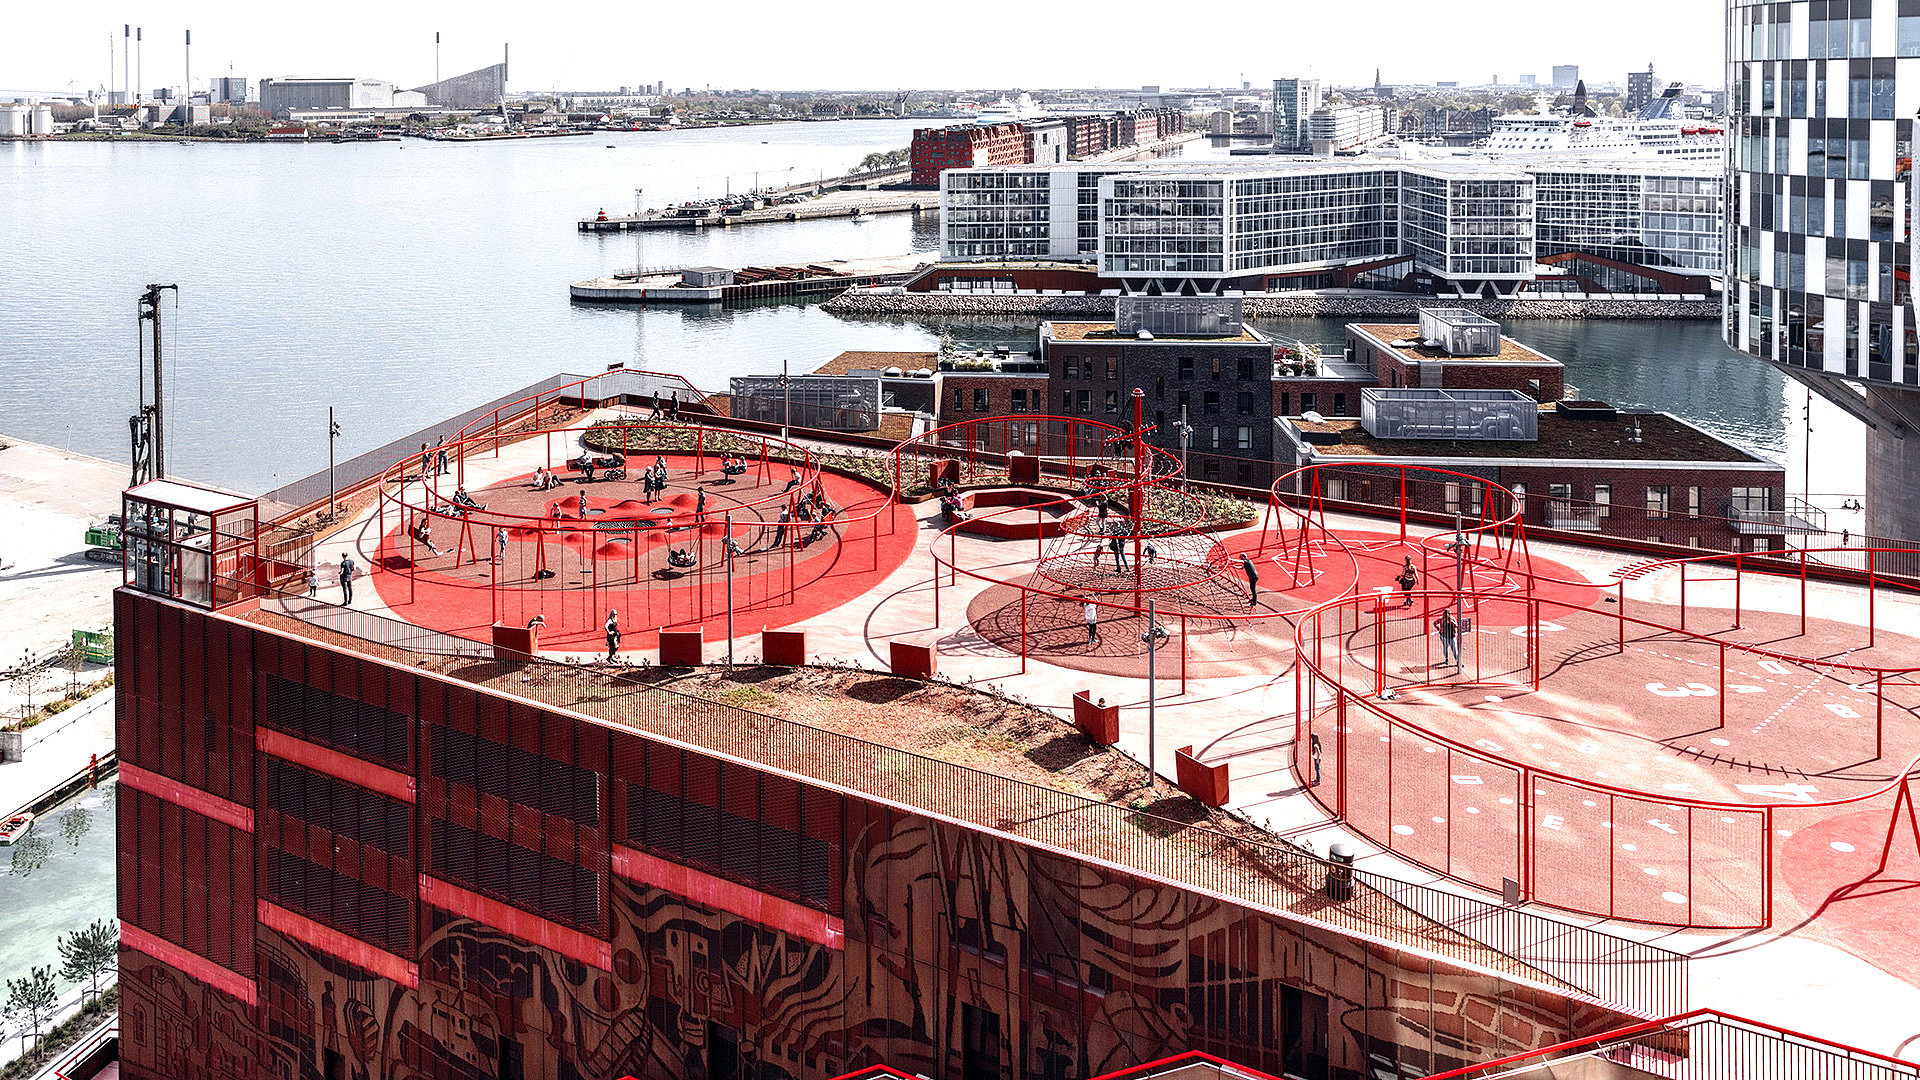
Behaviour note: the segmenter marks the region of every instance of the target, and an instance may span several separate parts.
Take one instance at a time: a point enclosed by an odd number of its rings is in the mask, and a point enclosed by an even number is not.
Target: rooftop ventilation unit
[[[1461,308],[1428,308],[1419,310],[1419,337],[1430,347],[1439,348],[1456,357],[1478,357],[1499,355],[1501,344],[1500,326],[1497,322]]]

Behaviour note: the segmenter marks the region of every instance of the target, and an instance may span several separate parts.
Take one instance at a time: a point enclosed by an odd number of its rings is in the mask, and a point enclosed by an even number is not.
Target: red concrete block
[[[702,629],[696,628],[691,630],[661,630],[660,635],[660,665],[665,666],[698,666],[704,662],[704,634]]]
[[[1080,691],[1073,696],[1074,726],[1094,742],[1103,746],[1111,746],[1119,741],[1119,705],[1096,705],[1088,691]]]
[[[1176,749],[1176,783],[1179,788],[1205,805],[1218,808],[1228,801],[1229,776],[1227,764],[1209,765],[1198,760],[1192,753],[1194,747],[1190,745]]]
[[[1013,484],[1038,484],[1040,476],[1040,461],[1038,456],[1023,455],[1008,457],[1009,482]]]
[[[937,489],[943,481],[950,481],[957,485],[960,478],[959,461],[949,459],[936,461],[929,464],[928,471],[928,487]]]
[[[770,665],[799,666],[806,664],[806,636],[804,630],[767,630],[763,632],[762,662]]]
[[[537,653],[539,648],[539,626],[519,627],[498,623],[491,626],[493,658],[498,661],[524,663]]]
[[[937,656],[934,646],[917,644],[900,640],[889,642],[890,667],[893,674],[900,677],[926,680],[932,678],[937,669]]]

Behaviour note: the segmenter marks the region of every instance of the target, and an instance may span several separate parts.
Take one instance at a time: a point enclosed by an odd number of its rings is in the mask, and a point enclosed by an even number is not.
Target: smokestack
[[[137,103],[137,99],[133,96],[131,78],[131,24],[123,24],[123,45],[122,49],[123,85],[128,94],[129,101]]]
[[[143,28],[135,28],[136,53],[135,70],[135,85],[144,85],[143,64]]]
[[[435,38],[435,54],[434,81],[436,84],[441,81],[440,72],[440,55],[441,33],[436,31]]]
[[[190,126],[192,118],[191,61],[191,32],[189,28],[185,33],[185,84],[183,88],[183,126]]]

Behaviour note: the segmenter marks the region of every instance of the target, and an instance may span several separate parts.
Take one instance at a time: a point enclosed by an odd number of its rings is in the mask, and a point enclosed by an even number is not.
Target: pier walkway
[[[843,219],[877,214],[938,212],[939,193],[927,191],[874,191],[842,190],[804,201],[736,211],[726,211],[723,203],[697,207],[671,208],[636,214],[584,219],[578,222],[578,231],[595,233],[658,229],[695,229],[827,219]]]

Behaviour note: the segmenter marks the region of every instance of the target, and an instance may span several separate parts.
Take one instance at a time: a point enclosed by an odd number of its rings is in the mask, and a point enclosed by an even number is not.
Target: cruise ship
[[[1676,83],[1630,118],[1589,117],[1545,112],[1509,114],[1494,118],[1490,137],[1473,147],[1440,147],[1403,142],[1398,149],[1401,157],[1486,157],[1506,159],[1545,157],[1628,158],[1691,162],[1719,162],[1727,148],[1723,129],[1719,125],[1686,120],[1680,103],[1681,85]]]
[[[1028,93],[1021,93],[1017,99],[1011,101],[1004,97],[993,103],[981,106],[973,118],[976,123],[982,125],[1035,119],[1046,115],[1047,110],[1041,106]]]
[[[1477,150],[1499,157],[1557,155],[1648,157],[1696,161],[1719,160],[1725,149],[1723,128],[1685,120],[1680,97],[1683,87],[1676,82],[1631,118],[1615,118],[1533,114],[1510,114],[1495,118],[1491,135]]]

